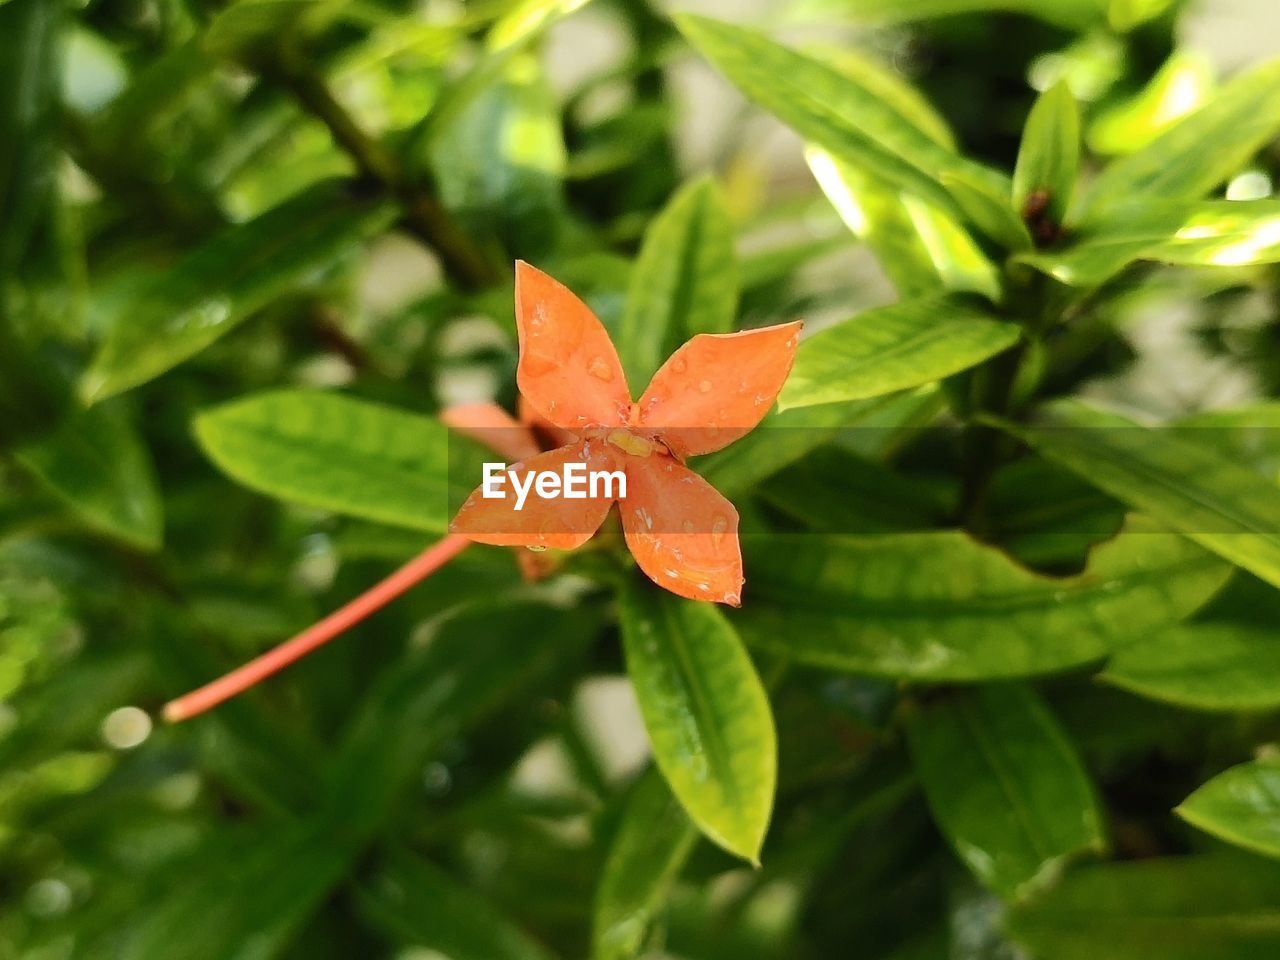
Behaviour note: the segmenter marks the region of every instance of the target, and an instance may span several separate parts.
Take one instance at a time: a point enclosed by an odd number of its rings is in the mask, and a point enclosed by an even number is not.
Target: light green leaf
[[[1208,600],[1226,581],[1230,568],[1183,539],[1135,520],[1114,540],[1096,548],[1083,574],[1065,578],[1044,577],[1022,568],[998,551],[957,532],[863,535],[773,534],[743,538],[747,577],[743,608],[734,620],[747,642],[805,663],[853,672],[926,681],[969,681],[1045,674],[1100,660],[1110,651],[1184,618]]]
[[[1233,79],[1202,107],[1178,121],[1141,150],[1108,165],[1092,185],[1081,206],[1078,217],[1086,222],[1120,217],[1117,207],[1146,198],[1151,200],[1198,199],[1239,171],[1255,153],[1280,133],[1280,58],[1255,68]]]
[[[54,495],[91,528],[146,551],[159,548],[162,536],[162,506],[154,466],[141,436],[124,410],[113,404],[72,413],[53,433],[16,451],[17,459]]]
[[[1012,252],[1031,248],[1032,240],[1025,223],[1008,201],[1007,197],[996,192],[986,180],[961,172],[943,172],[939,178],[965,216],[978,230]]]
[[[964,229],[949,216],[936,207],[909,194],[903,194],[901,201],[946,291],[979,293],[993,301],[999,301],[1002,297],[1001,283],[995,267]]]
[[[1280,858],[1280,759],[1269,755],[1231,768],[1216,776],[1196,790],[1174,811],[1192,825],[1224,841],[1272,858]]]
[[[1215,76],[1212,61],[1205,55],[1196,51],[1176,50],[1143,89],[1133,97],[1100,112],[1090,125],[1086,137],[1090,147],[1096,153],[1106,155],[1131,153],[1146,146],[1160,133],[1183,116],[1201,106],[1213,91]]]
[[[647,228],[636,266],[632,272],[627,304],[618,336],[618,349],[632,390],[639,392],[662,363],[683,342],[697,333],[724,333],[733,330],[738,294],[733,225],[715,183],[709,179],[698,179],[682,188]]]
[[[1273,630],[1254,624],[1210,621],[1171,626],[1114,653],[1099,679],[1136,694],[1185,708],[1215,711],[1271,710],[1280,707],[1280,645]]]
[[[1007,925],[1012,935],[1041,960],[1134,960],[1158,957],[1162,960],[1257,960],[1280,950],[1280,867],[1265,860],[1234,855],[1155,858],[1093,866],[1070,871],[1054,889],[1033,902],[1012,908]]]
[[[1019,260],[1072,286],[1097,287],[1137,260],[1148,260],[1177,265],[1242,266],[1280,261],[1280,200],[1169,202],[1145,202],[1126,207],[1114,218],[1086,227],[1072,237],[1070,244],[1059,251],[1018,255]]]
[[[937,177],[947,171],[967,173],[983,182],[998,183],[1007,196],[1008,184],[1003,175],[952,153],[920,129],[910,110],[905,112],[898,102],[884,99],[875,90],[823,62],[782,46],[752,30],[685,13],[676,17],[676,23],[691,43],[747,95],[796,130],[802,136],[883,182],[898,186],[952,214],[959,211]]]
[[[937,823],[955,851],[980,880],[1004,897],[1014,899],[1055,879],[1068,859],[1085,851],[1101,852],[1106,842],[1093,788],[1074,747],[1037,694],[1020,684],[994,684],[952,694],[921,709],[907,725],[914,764]]]
[[[1080,162],[1080,117],[1078,105],[1065,80],[1061,80],[1038,98],[1029,115],[1023,134],[1013,180],[1013,206],[1015,211],[1023,211],[1032,194],[1044,194],[1047,198],[1047,211],[1052,223],[1061,225],[1065,220],[1074,190]]]
[[[395,208],[388,203],[356,200],[342,184],[322,183],[248,223],[233,226],[190,253],[115,307],[113,326],[80,386],[83,396],[92,403],[149,381],[200,352],[273,300],[308,283],[354,245],[384,229],[394,218]]]
[[[678,598],[634,577],[628,581],[621,595],[621,623],[625,660],[659,769],[689,817],[707,837],[737,856],[757,863],[772,810],[777,773],[776,736],[768,698],[749,657],[732,626],[714,604]]]
[[[449,465],[452,445],[463,443],[436,420],[335,394],[306,391],[274,391],[238,400],[199,415],[195,424],[196,436],[207,456],[228,475],[250,488],[291,502],[429,532],[444,532],[450,517]]]
[[[452,876],[406,850],[397,850],[371,880],[359,890],[360,911],[377,925],[407,946],[428,949],[452,960],[549,960],[553,956],[478,892],[470,890],[462,879]]]
[[[1105,24],[1107,0],[806,0],[801,8],[813,8],[825,13],[837,13],[860,21],[885,24],[908,23],[969,13],[1012,12],[1038,18],[1046,22],[1070,30],[1080,30]]]
[[[1018,326],[998,320],[986,309],[944,296],[935,296],[876,308],[821,331],[801,342],[791,374],[778,399],[779,410],[869,398],[939,380],[975,365],[1015,344],[1020,335]]]
[[[651,921],[692,851],[699,835],[656,770],[649,770],[633,788],[610,846],[596,893],[593,924],[593,960],[628,960],[640,952]]]
[[[1078,401],[1061,401],[1050,405],[1035,426],[1000,425],[1047,457],[1130,506],[1143,511],[1219,555],[1275,585],[1280,587],[1280,500],[1276,486],[1251,469],[1170,429],[1149,429],[1119,415],[1094,409]]]

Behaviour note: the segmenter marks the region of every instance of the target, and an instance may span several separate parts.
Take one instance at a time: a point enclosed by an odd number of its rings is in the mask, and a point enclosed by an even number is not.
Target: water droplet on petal
[[[712,388],[712,382],[705,379],[699,382],[698,387],[699,391],[705,394],[711,392]]]
[[[596,356],[591,361],[588,367],[588,372],[593,376],[602,381],[607,382],[612,381],[614,375],[611,367],[602,356]]]
[[[717,515],[714,520],[712,526],[712,538],[713,546],[718,548],[723,540],[728,527],[728,521],[723,515]]]
[[[675,373],[684,373],[687,369],[687,360],[682,356],[676,356],[672,362],[672,368]]]
[[[544,552],[548,549],[545,545],[539,544],[530,544],[526,546],[529,551],[539,553]]]

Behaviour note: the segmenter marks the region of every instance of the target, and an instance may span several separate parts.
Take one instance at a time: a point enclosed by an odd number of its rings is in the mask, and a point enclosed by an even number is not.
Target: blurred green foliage
[[[1280,955],[1280,725],[1280,272],[1280,59],[1222,77],[1200,50],[1180,46],[1181,0],[803,0],[747,26],[672,11],[644,0],[0,0],[0,959],[244,960],[369,957],[468,960],[868,958],[1229,960]],[[754,434],[694,465],[741,509],[747,582],[740,612],[674,598],[637,575],[610,530],[527,584],[509,550],[475,548],[299,666],[185,726],[156,721],[160,704],[294,633],[382,577],[446,530],[465,444],[436,418],[450,404],[491,398],[515,410],[512,261],[532,260],[580,294],[608,326],[636,383],[691,334],[811,319],[781,403]]]

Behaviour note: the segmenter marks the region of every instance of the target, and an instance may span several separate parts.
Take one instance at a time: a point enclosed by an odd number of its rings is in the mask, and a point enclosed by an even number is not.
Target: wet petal
[[[604,326],[578,297],[551,277],[522,261],[516,263],[516,314],[520,351],[517,380],[520,391],[538,415],[557,427],[577,431],[592,427],[613,427],[625,424],[630,405],[630,394],[619,358]]]
[[[450,525],[450,530],[477,542],[501,546],[520,546],[538,548],[573,549],[585,542],[598,530],[612,505],[613,497],[570,499],[559,496],[543,497],[538,494],[535,483],[529,486],[521,509],[515,509],[518,499],[513,482],[504,476],[500,498],[485,498],[481,487],[472,492]],[[522,487],[530,482],[528,473],[548,471],[563,477],[566,463],[584,463],[587,471],[620,470],[618,459],[603,440],[581,441],[534,456],[510,467]]]
[[[655,375],[636,407],[635,425],[654,430],[674,453],[681,457],[712,452],[730,444],[752,430],[767,413],[791,370],[802,325],[800,321],[732,334],[698,334],[679,348]]]
[[[502,408],[492,403],[480,403],[455,405],[440,412],[439,418],[446,426],[472,439],[511,460],[521,460],[536,455],[540,449],[531,428],[519,422]]]
[[[738,515],[733,505],[706,481],[674,459],[664,455],[626,458],[627,496],[620,504],[626,541],[640,568],[657,584],[683,597],[739,605],[743,580],[742,564],[738,538]]]

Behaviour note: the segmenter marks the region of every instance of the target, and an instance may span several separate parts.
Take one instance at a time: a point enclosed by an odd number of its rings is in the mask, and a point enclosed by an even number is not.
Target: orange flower
[[[520,462],[509,469],[522,484],[530,472],[563,473],[567,463],[585,464],[587,471],[620,472],[626,477],[626,496],[618,499],[626,541],[640,568],[657,584],[683,597],[739,605],[743,581],[737,511],[708,483],[684,465],[685,458],[717,451],[752,430],[768,411],[791,369],[802,323],[796,322],[733,334],[695,336],[678,349],[658,371],[639,400],[633,402],[619,358],[602,323],[572,292],[528,263],[516,263],[516,314],[520,355],[516,380],[524,399],[538,417],[572,437],[564,446],[538,454],[525,447]],[[449,529],[474,541],[493,545],[573,549],[595,535],[615,501],[606,495],[574,500],[539,495],[533,487],[519,509],[513,483],[506,483],[501,497],[484,497],[478,488],[460,509]]]

